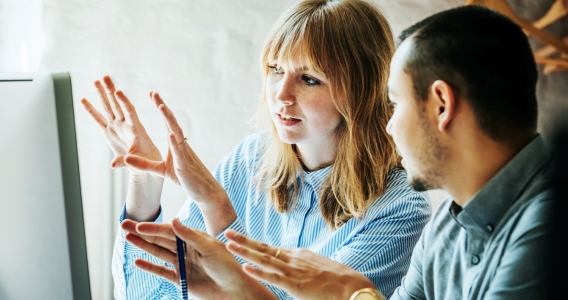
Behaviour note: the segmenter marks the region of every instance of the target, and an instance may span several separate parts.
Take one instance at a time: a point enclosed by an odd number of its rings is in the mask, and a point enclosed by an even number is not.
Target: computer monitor
[[[37,73],[0,73],[0,299],[91,299],[81,193],[70,75],[65,72],[41,72]]]

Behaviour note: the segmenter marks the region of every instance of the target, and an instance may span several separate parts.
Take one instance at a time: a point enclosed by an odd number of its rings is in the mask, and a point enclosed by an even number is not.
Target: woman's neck
[[[315,171],[326,167],[331,165],[335,160],[337,153],[337,146],[335,141],[328,140],[318,143],[300,143],[296,144],[296,151],[298,156],[301,160],[303,166],[306,171]]]

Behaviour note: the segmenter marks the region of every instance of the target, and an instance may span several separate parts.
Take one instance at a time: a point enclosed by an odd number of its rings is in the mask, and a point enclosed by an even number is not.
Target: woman
[[[107,114],[106,119],[84,99],[84,105],[102,127],[117,156],[112,165],[130,167],[132,172],[129,192],[121,219],[161,222],[159,199],[162,181],[147,173],[171,178],[182,185],[191,198],[185,204],[177,216],[185,226],[203,230],[223,241],[225,230],[232,229],[251,238],[279,247],[306,248],[357,270],[371,280],[384,295],[390,295],[408,268],[411,251],[431,213],[429,203],[422,195],[414,192],[407,185],[404,171],[398,168],[398,158],[392,140],[385,130],[391,113],[385,96],[389,62],[394,50],[392,35],[388,23],[375,6],[361,0],[330,1],[326,0],[300,1],[288,9],[275,24],[266,41],[261,59],[264,77],[264,92],[257,114],[258,124],[266,124],[271,130],[247,137],[226,157],[221,161],[212,177],[188,145],[173,115],[155,92],[151,96],[165,118],[170,131],[169,144],[171,151],[163,162],[138,120],[131,104],[121,91],[115,91],[109,77],[105,78],[106,92],[101,83],[95,84],[100,91]],[[159,265],[161,261],[125,242],[125,231],[118,233],[113,260],[116,298],[143,298],[181,297],[179,291],[171,282],[136,269],[134,261],[139,258]],[[270,285],[269,289],[280,298],[291,298],[288,294]],[[125,221],[122,228],[134,233],[135,222]]]

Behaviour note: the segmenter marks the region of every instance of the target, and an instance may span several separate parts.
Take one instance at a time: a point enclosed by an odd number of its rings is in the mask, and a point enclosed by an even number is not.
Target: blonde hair
[[[261,56],[261,64],[265,75],[269,73],[268,61],[277,60],[279,65],[290,64],[295,59],[299,59],[302,65],[324,75],[329,83],[332,100],[343,119],[336,133],[338,148],[331,172],[324,185],[319,196],[319,204],[323,217],[331,228],[336,229],[353,217],[361,218],[372,202],[385,192],[389,170],[397,165],[398,159],[393,140],[386,132],[386,126],[391,114],[387,99],[387,83],[390,61],[394,51],[394,44],[391,29],[386,19],[374,5],[362,0],[304,0],[293,5],[279,18],[267,37]],[[299,192],[298,175],[302,174],[302,167],[293,145],[282,142],[270,117],[266,100],[266,93],[263,89],[262,98],[256,116],[258,123],[271,126],[270,138],[264,146],[259,163],[258,182],[259,187],[268,191],[277,212],[289,212],[294,208]]]

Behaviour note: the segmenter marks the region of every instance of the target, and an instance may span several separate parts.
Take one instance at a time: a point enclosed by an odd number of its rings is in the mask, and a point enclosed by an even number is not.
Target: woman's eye
[[[310,77],[306,76],[302,76],[302,78],[306,83],[308,85],[316,85],[320,83],[320,82]]]
[[[283,68],[280,68],[275,65],[269,65],[269,69],[270,68],[272,73],[276,75],[282,74],[284,73],[282,69]]]

